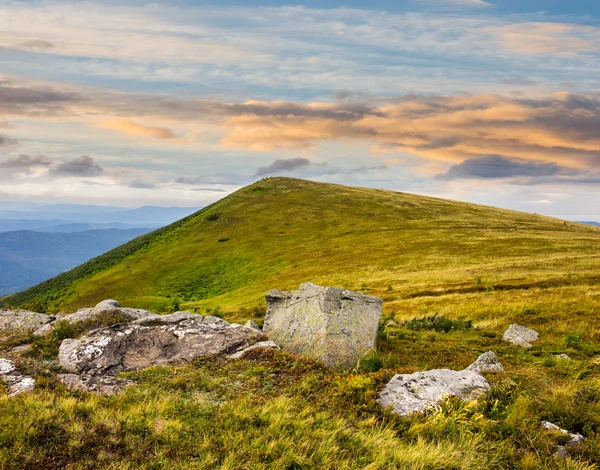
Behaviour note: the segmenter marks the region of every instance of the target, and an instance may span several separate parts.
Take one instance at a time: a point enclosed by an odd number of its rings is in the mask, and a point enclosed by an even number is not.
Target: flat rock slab
[[[25,333],[37,330],[43,326],[53,321],[56,317],[24,310],[18,310],[14,311],[8,310],[0,310],[0,331],[19,332]]]
[[[476,399],[482,394],[489,390],[490,386],[486,379],[474,371],[456,371],[445,369],[436,369],[428,371],[409,374],[399,374],[393,377],[380,394],[377,401],[384,407],[392,407],[395,412],[402,416],[409,416],[414,413],[422,413],[438,405],[445,396],[455,396],[467,400]]]
[[[126,322],[148,317],[158,317],[159,315],[146,310],[121,307],[119,303],[115,300],[106,300],[101,302],[92,308],[83,308],[74,313],[60,316],[54,321],[43,326],[35,331],[33,335],[42,336],[50,334],[57,322],[67,322],[71,324],[76,324],[86,322],[92,322],[96,320],[114,318],[114,322]]]
[[[415,413],[424,413],[428,410],[437,406],[447,396],[455,396],[465,400],[473,400],[489,390],[490,386],[488,381],[479,374],[484,371],[495,372],[501,372],[505,370],[493,351],[489,351],[480,355],[476,361],[464,370],[460,371],[445,369],[438,369],[410,374],[399,374],[393,377],[380,393],[377,400],[380,405],[393,408],[394,412],[402,416],[409,416]]]
[[[5,359],[0,359],[0,378],[7,384],[9,391],[9,395],[11,397],[33,390],[35,387],[35,380],[31,377],[21,374],[17,369],[16,364],[12,361]]]
[[[59,348],[59,363],[69,373],[92,375],[113,375],[118,372],[139,370],[150,366],[186,363],[198,357],[222,354],[231,354],[247,347],[263,339],[262,334],[254,329],[235,324],[231,324],[219,318],[191,314],[187,312],[179,312],[171,315],[155,316],[96,330],[79,339],[65,339]]]
[[[533,345],[530,343],[539,339],[539,333],[532,329],[519,325],[515,324],[511,324],[504,334],[503,339],[516,345],[520,346],[524,348],[531,348]]]
[[[105,377],[71,374],[59,374],[58,379],[71,391],[76,391],[92,393],[100,395],[113,395],[133,385],[133,382],[128,380],[116,378],[112,376],[103,376]]]
[[[301,284],[299,290],[292,292],[273,290],[268,293],[266,297],[268,308],[265,319],[263,331],[267,336],[284,350],[290,353],[316,359],[332,369],[345,369],[354,367],[362,357],[375,348],[379,322],[382,310],[383,299],[333,287],[322,287],[309,283]]]

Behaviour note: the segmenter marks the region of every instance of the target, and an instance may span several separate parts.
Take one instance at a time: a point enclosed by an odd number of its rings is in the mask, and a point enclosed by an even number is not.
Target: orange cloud
[[[600,98],[596,96],[589,97],[560,93],[544,99],[518,99],[486,94],[473,96],[414,96],[397,99],[395,103],[379,106],[350,108],[345,112],[336,104],[313,103],[305,105],[288,106],[288,114],[281,114],[281,104],[274,104],[269,113],[269,103],[262,102],[259,113],[246,112],[242,115],[227,118],[221,122],[226,131],[223,146],[263,151],[314,148],[319,141],[330,140],[360,141],[371,144],[373,153],[407,152],[430,160],[446,162],[459,162],[469,158],[494,154],[536,161],[550,161],[574,168],[584,168],[597,164],[600,148]]]
[[[159,127],[144,126],[139,124],[137,124],[130,120],[114,119],[101,121],[97,125],[97,127],[104,129],[115,131],[138,137],[148,137],[158,139],[173,139],[176,137],[170,129]]]
[[[496,29],[505,45],[514,52],[525,54],[576,54],[583,51],[597,50],[600,45],[600,29],[595,27],[560,23],[539,23],[531,22],[504,26]]]

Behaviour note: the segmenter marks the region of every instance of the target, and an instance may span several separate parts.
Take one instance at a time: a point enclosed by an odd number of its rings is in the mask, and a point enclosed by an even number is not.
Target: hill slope
[[[24,289],[61,273],[151,230],[142,228],[126,230],[92,230],[75,233],[43,233],[31,231],[19,231],[0,233],[0,295],[14,292]]]
[[[425,295],[532,287],[546,283],[561,285],[586,282],[586,273],[595,269],[600,233],[596,228],[535,215],[458,202],[381,190],[348,187],[284,178],[271,178],[247,187],[176,223],[128,243],[71,271],[8,299],[4,303],[23,304],[41,298],[52,309],[73,309],[94,304],[105,298],[116,298],[128,305],[158,309],[165,308],[178,296],[187,308],[221,307],[227,311],[262,305],[264,293],[271,288],[293,288],[305,281],[346,287],[385,297],[388,308],[394,309],[394,302]]]
[[[350,372],[334,373],[311,361],[281,352],[259,351],[238,361],[215,357],[179,366],[159,367],[125,375],[135,385],[115,398],[68,391],[49,374],[49,360],[38,361],[37,351],[56,354],[63,332],[38,341],[27,357],[19,357],[21,370],[40,380],[38,390],[9,400],[0,384],[0,469],[57,468],[358,469],[518,469],[593,470],[600,466],[600,314],[599,228],[538,216],[419,196],[277,178],[255,184],[180,222],[137,239],[52,280],[4,301],[28,303],[43,298],[52,309],[88,306],[105,297],[115,297],[126,305],[170,307],[176,295],[187,298],[183,308],[223,307],[227,318],[245,322],[251,315],[259,324],[264,293],[271,288],[294,288],[303,281],[346,286],[385,298],[377,349]],[[392,376],[436,368],[463,369],[488,350],[496,351],[506,373],[485,373],[493,388],[476,403],[449,399],[429,415],[398,418],[380,408],[375,398]],[[510,322],[535,328],[541,335],[531,349],[523,349],[501,339]],[[543,419],[586,437],[583,444],[569,449],[567,459],[554,455],[565,436],[544,431],[539,424]],[[15,346],[32,340],[0,336],[0,357],[13,358]],[[572,360],[559,359],[557,354],[567,354]]]

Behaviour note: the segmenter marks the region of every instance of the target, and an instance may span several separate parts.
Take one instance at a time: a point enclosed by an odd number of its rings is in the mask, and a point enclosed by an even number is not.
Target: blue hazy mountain
[[[4,295],[22,290],[52,277],[64,271],[71,269],[88,260],[106,252],[152,230],[148,228],[137,228],[125,230],[112,229],[104,230],[91,230],[74,233],[49,233],[29,231],[24,230],[0,233],[0,295]]]
[[[27,203],[0,202],[0,232],[27,230],[42,232],[77,232],[100,229],[108,229],[157,228],[167,225],[193,213],[200,209],[195,207],[167,207],[145,206],[133,209],[113,206],[102,206],[67,204],[57,204],[47,205]]]
[[[600,222],[590,221],[578,221],[578,223],[580,223],[588,225],[596,226],[600,227]]]

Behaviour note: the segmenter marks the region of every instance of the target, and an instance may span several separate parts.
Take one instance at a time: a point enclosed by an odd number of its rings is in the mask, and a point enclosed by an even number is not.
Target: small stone
[[[35,380],[31,377],[25,376],[18,371],[14,362],[6,359],[0,359],[0,378],[5,382],[8,387],[9,395],[11,397],[33,390],[35,386]]]
[[[479,373],[486,371],[495,372],[504,372],[504,369],[502,365],[496,355],[493,351],[489,351],[485,353],[480,355],[475,362],[466,368],[465,370],[473,371]]]
[[[515,324],[511,324],[504,334],[503,339],[516,345],[520,346],[524,348],[531,348],[533,345],[530,343],[539,339],[539,333],[536,331],[526,327],[519,325]]]
[[[13,348],[12,347],[11,352],[19,354],[25,353],[31,350],[33,346],[30,344],[25,344]]]
[[[577,445],[583,443],[585,439],[584,436],[579,433],[572,433],[564,429],[562,429],[558,426],[554,424],[547,421],[541,421],[541,427],[546,430],[558,432],[565,435],[568,435],[570,439],[566,446],[568,447],[572,447]]]
[[[238,359],[243,357],[247,352],[258,349],[263,348],[267,348],[280,350],[279,346],[272,341],[263,341],[255,344],[228,356],[229,359]]]
[[[0,359],[0,375],[6,375],[16,370],[16,366],[14,362],[10,360],[4,359]]]
[[[262,330],[260,326],[255,322],[252,320],[248,320],[244,325],[245,327],[250,328],[251,328],[260,332],[262,332]]]
[[[562,353],[554,356],[559,360],[572,361],[572,359],[566,354]]]

